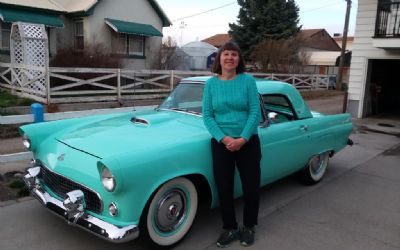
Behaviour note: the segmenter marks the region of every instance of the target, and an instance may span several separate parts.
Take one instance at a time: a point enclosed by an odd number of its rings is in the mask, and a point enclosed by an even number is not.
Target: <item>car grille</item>
[[[84,193],[85,201],[86,205],[86,209],[96,213],[101,213],[102,209],[102,202],[97,193],[84,186],[73,181],[67,178],[57,174],[42,166],[41,169],[41,179],[44,184],[55,193],[60,196],[64,198],[67,193],[71,191],[79,189]]]

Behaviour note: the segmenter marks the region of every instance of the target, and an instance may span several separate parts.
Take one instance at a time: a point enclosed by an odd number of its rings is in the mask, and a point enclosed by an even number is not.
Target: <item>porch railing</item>
[[[378,0],[377,20],[376,18],[375,37],[377,38],[400,38],[400,1],[398,0],[392,1],[394,0]]]

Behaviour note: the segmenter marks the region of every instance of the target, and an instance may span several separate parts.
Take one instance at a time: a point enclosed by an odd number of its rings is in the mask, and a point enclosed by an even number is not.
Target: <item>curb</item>
[[[17,161],[28,160],[33,158],[33,154],[30,152],[19,152],[21,153],[8,154],[4,155],[0,155],[0,163],[6,163],[13,162]]]

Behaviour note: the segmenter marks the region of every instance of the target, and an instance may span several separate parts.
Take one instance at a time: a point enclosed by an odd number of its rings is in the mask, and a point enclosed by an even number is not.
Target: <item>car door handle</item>
[[[303,132],[307,132],[308,130],[308,126],[307,125],[304,125],[300,126],[300,131]]]

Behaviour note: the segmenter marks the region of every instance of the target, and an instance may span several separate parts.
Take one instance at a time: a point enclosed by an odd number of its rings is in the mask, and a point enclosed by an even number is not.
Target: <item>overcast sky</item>
[[[227,33],[229,29],[228,23],[233,23],[237,21],[237,17],[239,10],[239,6],[236,1],[232,0],[157,0],[157,1],[166,14],[173,23],[171,27],[163,28],[164,38],[170,36],[177,41],[178,45],[185,44],[192,41],[201,40],[219,33]],[[303,25],[303,29],[322,28],[326,29],[332,36],[335,33],[342,33],[343,29],[346,9],[346,0],[295,0],[300,10],[300,24]],[[354,35],[354,31],[358,0],[353,0],[351,11],[349,30],[349,35]]]

